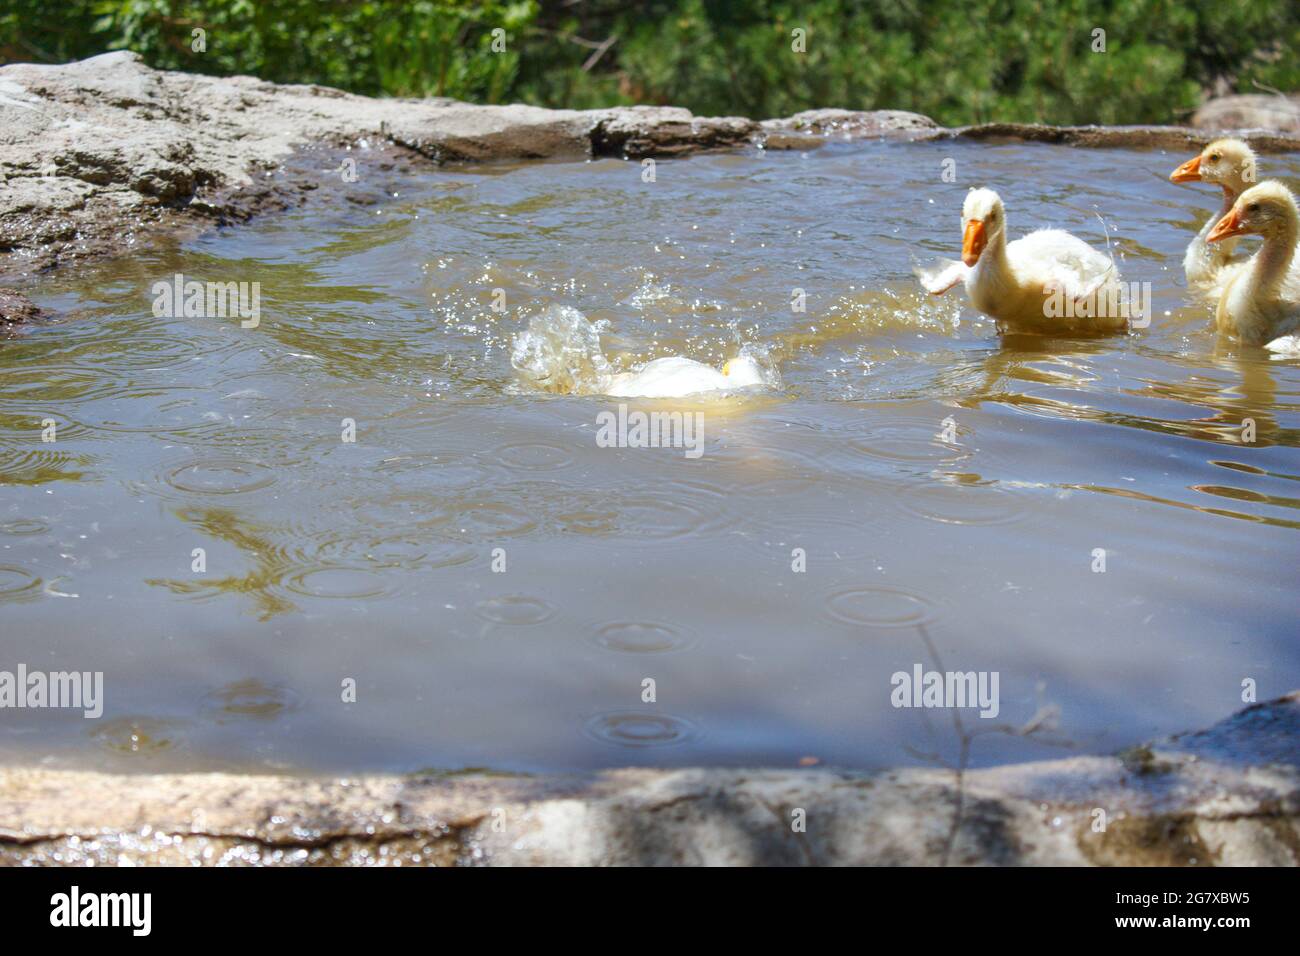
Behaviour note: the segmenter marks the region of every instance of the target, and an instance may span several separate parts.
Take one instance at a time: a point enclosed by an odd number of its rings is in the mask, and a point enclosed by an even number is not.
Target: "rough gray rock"
[[[1156,148],[1195,152],[1214,139],[1216,134],[1201,130],[1170,126],[1050,126],[1039,124],[1005,123],[991,123],[938,131],[939,138],[965,138],[986,141],[1015,141],[1042,142],[1092,148]],[[1258,152],[1273,153],[1300,150],[1300,135],[1258,129],[1241,132]]]
[[[43,316],[46,313],[18,290],[0,287],[0,332],[6,331],[7,327],[34,320]]]
[[[941,129],[933,120],[920,114],[897,110],[858,111],[829,108],[804,111],[782,119],[765,120],[761,125],[763,129],[798,132],[849,139],[897,133],[923,133]]]
[[[595,121],[590,132],[592,154],[636,158],[680,155],[705,149],[732,148],[745,145],[751,141],[758,129],[758,124],[748,119],[736,117],[697,118],[688,110],[672,107],[647,107],[639,106],[587,113]]]
[[[60,66],[17,64],[0,68],[0,177],[6,197],[0,208],[0,276],[28,277],[70,259],[126,252],[162,229],[173,231],[241,221],[261,211],[289,206],[331,179],[338,183],[345,158],[381,164],[423,159],[439,163],[597,156],[675,156],[701,150],[744,146],[762,135],[761,125],[742,117],[702,118],[675,107],[639,107],[589,111],[551,110],[522,105],[476,106],[449,100],[371,99],[317,86],[281,86],[246,77],[219,78],[149,69],[131,52],[118,52]],[[880,120],[871,129],[876,136],[890,131],[890,123]]]
[[[1300,136],[1300,96],[1291,96],[1255,94],[1243,94],[1221,97],[1208,101],[1194,115],[1190,123],[1196,128],[1211,131],[1262,130]]]
[[[833,139],[844,141],[885,136],[893,138],[927,138],[942,131],[933,120],[919,114],[897,110],[855,111],[828,108],[804,111],[787,118],[767,120],[760,124],[759,145],[769,149],[814,149]]]
[[[216,774],[142,776],[25,769],[0,770],[0,864],[532,865],[790,864],[969,865],[1300,865],[1300,695],[1299,691],[1273,702],[1250,707],[1206,730],[1131,749],[1113,757],[1085,757],[969,771],[914,769],[867,773],[833,770],[620,770],[584,776],[370,776],[331,780]],[[799,809],[807,822],[802,834],[791,826]],[[1098,810],[1106,814],[1105,830],[1097,830]]]

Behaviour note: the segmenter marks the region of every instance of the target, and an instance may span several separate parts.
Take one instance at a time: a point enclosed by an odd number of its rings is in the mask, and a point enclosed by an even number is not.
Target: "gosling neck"
[[[1286,278],[1296,251],[1297,238],[1300,234],[1300,221],[1293,215],[1284,220],[1277,230],[1265,236],[1262,247],[1256,256],[1250,278],[1252,295],[1256,297],[1271,298],[1278,294]]]
[[[1226,184],[1221,184],[1223,199],[1221,207],[1216,222],[1224,217],[1230,212],[1242,190],[1236,189]]]
[[[1000,227],[987,244],[976,267],[981,278],[989,285],[1004,286],[1012,280],[1007,253],[1005,231]]]

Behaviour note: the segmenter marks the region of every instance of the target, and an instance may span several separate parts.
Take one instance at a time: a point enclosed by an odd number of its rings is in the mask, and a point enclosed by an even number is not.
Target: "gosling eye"
[[[1259,210],[1259,203],[1252,203],[1247,205],[1247,211],[1253,213]]]
[[[1209,160],[1213,163],[1217,163],[1221,158],[1220,154],[1215,153],[1210,155]]]

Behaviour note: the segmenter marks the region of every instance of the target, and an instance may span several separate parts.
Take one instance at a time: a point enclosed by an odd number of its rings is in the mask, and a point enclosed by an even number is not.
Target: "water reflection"
[[[145,583],[165,588],[176,594],[191,596],[200,599],[209,599],[228,594],[250,596],[260,618],[265,620],[276,614],[296,609],[296,605],[281,593],[286,577],[302,562],[302,556],[289,553],[263,529],[253,525],[236,512],[226,509],[187,509],[177,513],[177,517],[203,535],[202,540],[219,540],[233,545],[254,568],[244,575],[228,575],[209,579],[205,576],[192,579],[149,579]]]

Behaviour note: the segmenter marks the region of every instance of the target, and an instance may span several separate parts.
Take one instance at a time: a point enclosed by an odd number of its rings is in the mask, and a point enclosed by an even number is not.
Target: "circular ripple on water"
[[[86,474],[85,469],[97,461],[96,457],[39,449],[20,450],[16,448],[0,448],[0,472],[8,484],[37,484],[57,480],[78,480]]]
[[[147,758],[172,750],[182,743],[181,722],[144,716],[124,716],[104,722],[90,732],[90,736],[101,746],[114,753],[122,756]]]
[[[572,463],[572,456],[569,451],[559,445],[540,442],[507,444],[496,449],[488,454],[509,469],[527,471],[550,471],[563,469]]]
[[[108,355],[83,354],[79,357],[81,364],[103,369],[102,374],[114,381],[124,381],[122,373],[133,370],[160,371],[199,362],[210,368],[225,355],[244,347],[237,335],[206,335],[201,338],[179,333],[176,329],[164,324],[167,319],[148,328],[140,328],[136,322],[120,330],[121,342]],[[225,319],[216,321],[229,322],[233,320]]]
[[[324,567],[304,570],[287,578],[284,584],[288,589],[305,597],[360,600],[382,596],[390,590],[378,572],[363,568]]]
[[[299,696],[287,687],[267,684],[255,678],[251,678],[230,683],[207,693],[201,700],[201,709],[218,723],[223,723],[233,720],[273,720],[299,707]]]
[[[111,397],[121,388],[116,379],[98,370],[72,365],[41,365],[17,366],[6,369],[0,383],[0,391],[10,408],[15,409],[25,406],[43,411],[49,403],[76,403]]]
[[[276,479],[274,473],[264,465],[234,459],[214,458],[194,461],[177,467],[165,475],[166,483],[177,490],[188,493],[224,495],[246,493],[264,488],[274,483]]]
[[[11,565],[0,565],[0,602],[28,600],[40,594],[43,586],[43,580],[23,568]]]
[[[800,548],[809,562],[852,560],[874,557],[888,550],[889,546],[875,524],[858,523],[830,514],[785,510],[768,522],[756,519],[745,526],[746,540],[767,549],[778,549],[785,559],[790,559],[793,548]]]
[[[434,569],[456,566],[470,562],[477,556],[477,551],[461,542],[409,535],[395,535],[359,542],[339,541],[338,551],[354,551],[370,566],[376,568],[400,568],[405,570]]]
[[[584,726],[585,733],[593,739],[605,743],[632,748],[652,748],[674,746],[691,742],[699,737],[699,730],[692,722],[672,715],[631,711],[614,711],[595,715],[587,720]]]
[[[626,621],[609,623],[599,628],[591,638],[596,645],[613,651],[640,654],[666,653],[687,648],[695,642],[692,635],[673,625],[649,622]]]
[[[824,600],[825,609],[833,619],[846,624],[879,628],[892,628],[911,627],[928,623],[934,619],[935,606],[927,597],[900,588],[874,586],[839,589],[833,592]]]
[[[1023,503],[1009,490],[995,483],[960,481],[937,481],[903,486],[890,498],[908,514],[945,524],[986,526],[1007,524],[1022,519],[1025,514]]]
[[[938,435],[943,426],[942,421],[912,418],[866,422],[849,430],[845,437],[847,446],[855,452],[877,460],[906,464],[950,465],[971,457],[973,452],[959,444],[942,441]]]
[[[611,498],[608,503],[616,517],[616,539],[620,545],[640,543],[654,544],[691,537],[715,535],[736,521],[728,508],[728,493],[722,488],[702,482],[675,482],[658,485],[654,491],[637,491]]]
[[[417,485],[421,490],[443,492],[464,492],[480,487],[490,479],[489,469],[474,463],[451,459],[434,454],[417,454],[392,457],[380,462],[375,468],[376,472],[392,476],[396,481],[404,486]]]
[[[618,514],[611,510],[600,510],[594,507],[579,505],[561,509],[554,516],[555,527],[563,533],[594,537],[603,537],[616,534],[618,529]]]
[[[454,531],[476,539],[494,539],[528,534],[538,527],[537,520],[524,511],[506,503],[488,500],[453,502],[450,531]]]
[[[524,595],[508,595],[482,600],[475,605],[475,611],[478,616],[492,623],[521,626],[540,624],[554,615],[555,608],[544,600]]]
[[[745,446],[745,447],[723,448],[709,456],[709,465],[725,469],[728,479],[736,484],[746,496],[786,496],[802,494],[815,487],[822,479],[827,467],[819,456],[789,449]]]
[[[391,529],[396,531],[413,528],[426,529],[444,528],[454,520],[453,505],[439,495],[416,491],[389,494],[353,501],[346,510],[356,523],[364,528],[379,532]]]
[[[35,535],[44,533],[49,530],[49,525],[37,519],[19,519],[0,524],[0,533],[11,535]]]

